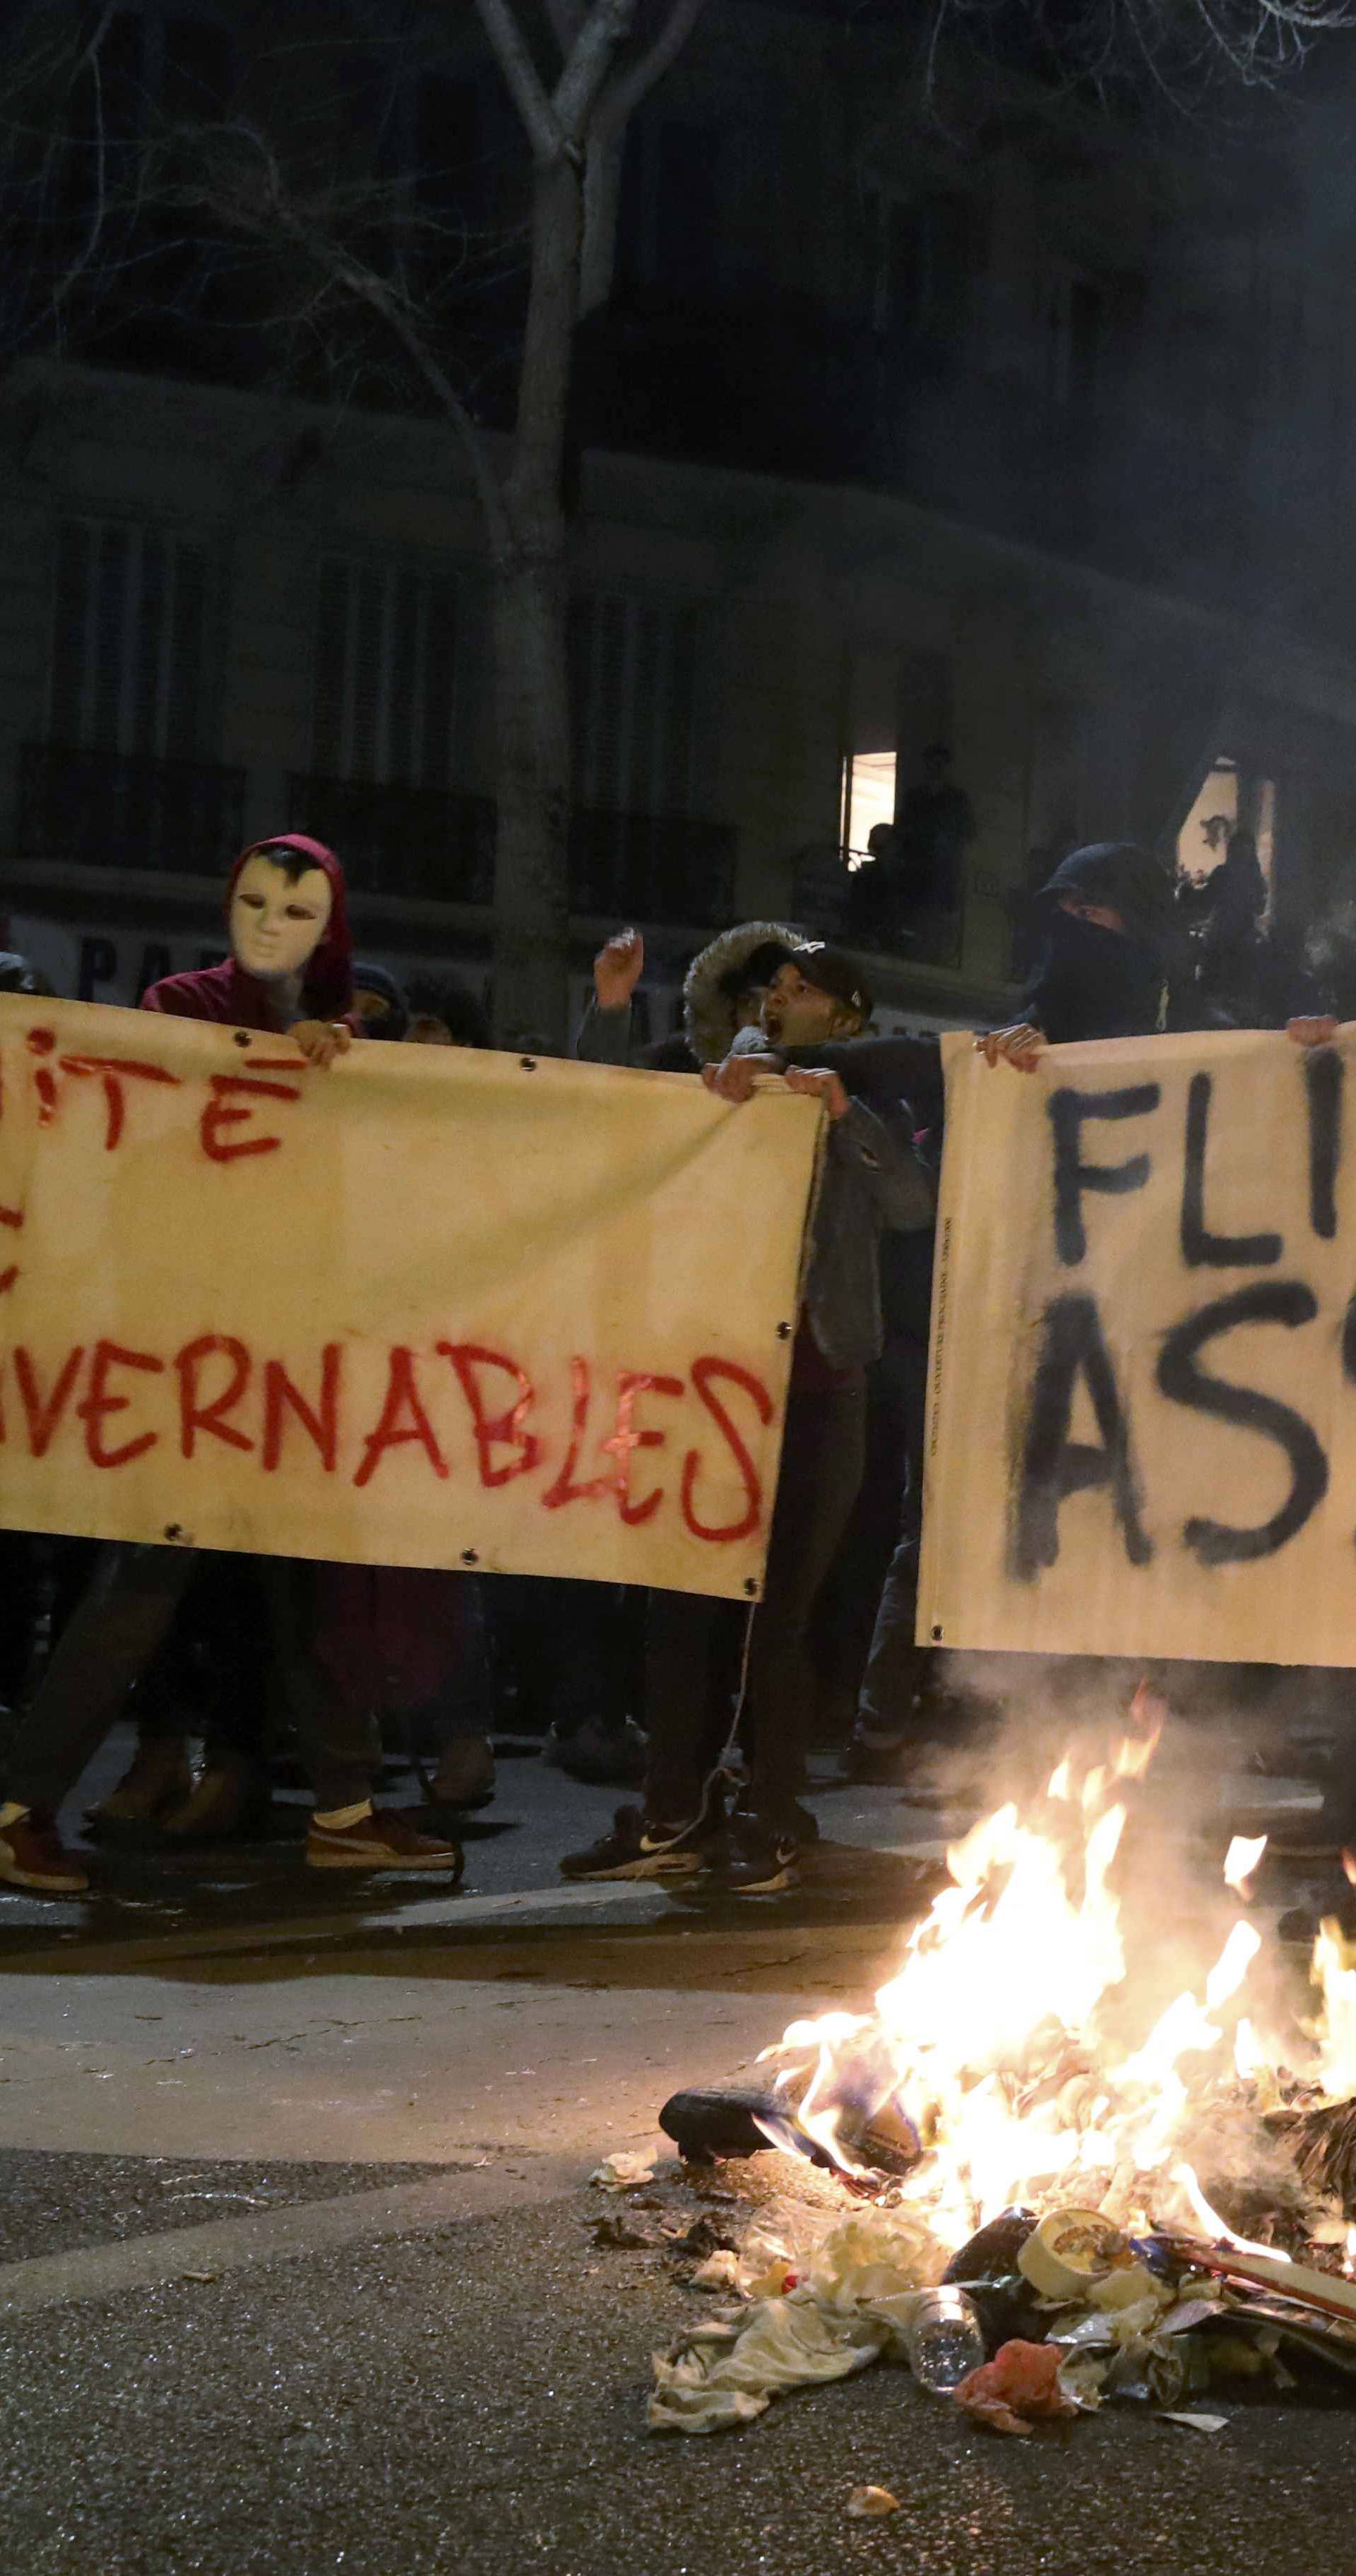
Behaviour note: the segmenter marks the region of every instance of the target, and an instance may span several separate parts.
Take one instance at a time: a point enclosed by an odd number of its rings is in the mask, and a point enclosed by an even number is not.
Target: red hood
[[[250,845],[236,861],[227,884],[224,907],[228,918],[236,883],[248,858],[281,847],[294,851],[325,874],[331,888],[332,907],[329,921],[307,969],[303,997],[319,1018],[335,1018],[347,1012],[353,1003],[352,970],[353,944],[347,909],[346,885],[341,864],[329,848],[305,834],[284,831]]]

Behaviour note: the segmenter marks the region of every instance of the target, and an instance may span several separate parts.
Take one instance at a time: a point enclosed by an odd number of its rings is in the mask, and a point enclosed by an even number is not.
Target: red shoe
[[[0,1830],[0,1882],[35,1891],[56,1894],[81,1894],[91,1885],[86,1870],[63,1847],[53,1824],[32,1812],[21,1817]]]
[[[323,1826],[312,1815],[307,1831],[306,1865],[322,1869],[347,1868],[390,1871],[443,1870],[459,1881],[465,1861],[458,1843],[422,1833],[400,1811],[375,1811],[343,1828]]]

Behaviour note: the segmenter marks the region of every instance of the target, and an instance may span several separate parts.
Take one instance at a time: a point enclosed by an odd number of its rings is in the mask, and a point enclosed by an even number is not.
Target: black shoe
[[[568,1880],[636,1880],[687,1877],[705,1867],[713,1828],[705,1816],[686,1826],[649,1817],[638,1807],[624,1806],[616,1812],[613,1830],[587,1849],[564,1857],[559,1868]]]
[[[855,1735],[843,1755],[841,1776],[852,1785],[874,1785],[902,1787],[910,1770],[917,1762],[916,1739],[910,1737],[872,1742]]]
[[[557,1726],[551,1727],[542,1749],[542,1760],[585,1785],[643,1787],[648,1747],[645,1733],[629,1717],[612,1726],[596,1719],[587,1719],[571,1733],[562,1735]]]
[[[797,1862],[803,1845],[790,1823],[736,1813],[730,1826],[731,1856],[724,1880],[729,1893],[740,1897],[782,1892],[798,1884]]]

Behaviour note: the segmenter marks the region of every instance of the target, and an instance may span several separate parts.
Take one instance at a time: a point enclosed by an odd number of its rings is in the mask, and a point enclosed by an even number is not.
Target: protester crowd
[[[783,922],[732,925],[694,959],[685,978],[681,1031],[632,1046],[643,940],[622,929],[601,950],[577,1050],[591,1061],[687,1073],[736,1106],[770,1073],[823,1102],[826,1142],[794,1346],[763,1598],[756,1610],[698,1595],[572,1582],[350,1566],[0,1533],[0,1883],[57,1894],[83,1892],[90,1874],[60,1837],[57,1817],[115,1723],[133,1719],[136,1751],[123,1777],[85,1821],[95,1840],[169,1850],[243,1842],[263,1831],[288,1736],[314,1796],[304,1861],[320,1869],[461,1872],[458,1818],[495,1796],[493,1734],[509,1712],[576,1778],[641,1790],[592,1845],[562,1860],[570,1879],[685,1878],[715,1866],[730,1893],[760,1895],[791,1885],[817,1824],[804,1798],[811,1747],[837,1743],[848,1777],[917,1789],[937,1746],[961,1742],[977,1720],[947,1680],[947,1656],[915,1642],[932,1242],[945,1113],[937,1038],[871,1035],[873,1004],[855,951]],[[976,1040],[990,1065],[1022,1072],[1048,1044],[1194,1028],[1289,1026],[1299,1043],[1319,1042],[1356,1011],[1356,913],[1326,922],[1298,953],[1266,926],[1267,888],[1250,835],[1238,830],[1207,883],[1178,880],[1132,843],[1091,844],[1063,855],[1031,904],[1028,977],[1017,1017]],[[151,985],[143,1009],[286,1035],[322,1069],[356,1042],[484,1047],[489,1029],[471,991],[354,960],[341,863],[316,840],[288,833],[244,852],[225,889],[230,951],[221,963]],[[408,1760],[424,1792],[417,1810],[377,1805],[374,1795],[389,1750]],[[22,957],[0,956],[0,993],[46,990]]]

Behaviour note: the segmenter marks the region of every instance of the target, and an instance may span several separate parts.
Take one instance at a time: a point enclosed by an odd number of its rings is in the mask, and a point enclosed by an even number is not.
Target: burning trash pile
[[[1137,1909],[1115,1887],[1130,1799],[1155,1749],[1154,1709],[1141,1693],[1127,1740],[1099,1767],[1061,1763],[1033,1808],[1000,1807],[948,1854],[950,1881],[908,1939],[903,1965],[866,2013],[795,2022],[764,2058],[771,2071],[764,2092],[675,2094],[659,2116],[690,2170],[774,2148],[833,2177],[813,2209],[788,2210],[792,2233],[757,2225],[740,2249],[717,2247],[690,2277],[740,2303],[685,2332],[656,2365],[648,2421],[656,2429],[705,2433],[754,2420],[779,2393],[894,2359],[978,2421],[1008,2433],[1124,2398],[1210,2431],[1224,2420],[1199,2411],[1208,2392],[1246,2383],[1286,2392],[1319,2375],[1356,2382],[1356,1958],[1330,1923],[1314,1946],[1312,2013],[1297,2015],[1245,1909],[1265,1843],[1235,1839],[1224,1866],[1229,1900],[1212,1966],[1176,1991],[1186,1937],[1163,1888],[1141,1870]]]

